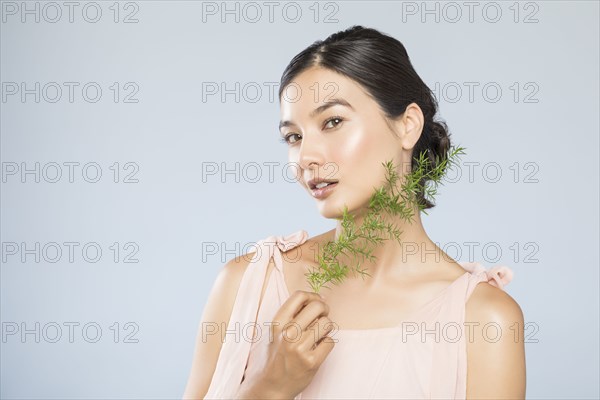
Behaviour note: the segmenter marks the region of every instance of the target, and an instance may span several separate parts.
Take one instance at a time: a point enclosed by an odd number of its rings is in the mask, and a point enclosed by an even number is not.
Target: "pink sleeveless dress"
[[[501,289],[512,280],[513,271],[504,265],[486,269],[480,263],[460,263],[466,272],[418,310],[414,311],[398,325],[393,327],[362,330],[333,330],[329,335],[337,342],[309,384],[295,399],[431,399],[466,399],[467,354],[465,337],[468,327],[464,325],[466,302],[479,282],[487,282]],[[287,236],[271,236],[256,243],[256,252],[242,278],[215,371],[205,399],[232,399],[244,377],[254,377],[265,363],[269,338],[269,325],[278,309],[290,296],[283,275],[282,254],[308,240],[307,231],[301,230]],[[270,275],[260,308],[259,301],[270,258],[274,259],[275,267]]]

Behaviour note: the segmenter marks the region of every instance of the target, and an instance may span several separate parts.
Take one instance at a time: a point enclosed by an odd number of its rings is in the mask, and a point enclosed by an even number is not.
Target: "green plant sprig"
[[[343,210],[340,224],[342,229],[338,238],[334,241],[327,242],[318,256],[318,270],[313,269],[306,275],[309,283],[314,292],[318,293],[322,287],[330,288],[327,283],[339,284],[345,279],[349,270],[359,273],[364,280],[364,275],[371,276],[364,270],[360,270],[361,260],[367,259],[371,262],[377,258],[372,254],[375,247],[381,244],[385,240],[395,238],[400,244],[400,237],[402,233],[393,223],[384,221],[384,214],[399,216],[404,220],[412,221],[415,206],[426,214],[424,202],[419,201],[418,194],[422,192],[425,198],[432,201],[437,193],[438,186],[442,183],[442,179],[448,169],[455,165],[460,155],[464,155],[464,148],[458,147],[450,150],[447,157],[442,160],[436,156],[435,167],[431,168],[430,158],[426,156],[426,151],[419,153],[414,170],[405,175],[399,191],[395,189],[400,178],[392,161],[382,163],[386,170],[386,182],[381,188],[376,188],[370,200],[367,212],[360,227],[356,227],[353,215],[349,213],[346,204]],[[338,256],[350,254],[357,259],[355,268],[350,268],[338,260]],[[363,246],[356,245],[358,241],[364,242]],[[386,239],[384,233],[388,233]]]

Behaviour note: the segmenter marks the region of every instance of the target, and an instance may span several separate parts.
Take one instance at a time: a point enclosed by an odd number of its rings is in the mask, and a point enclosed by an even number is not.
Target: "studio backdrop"
[[[336,226],[319,214],[313,198],[294,181],[287,157],[287,145],[280,142],[278,84],[283,70],[294,55],[315,41],[356,24],[375,28],[403,42],[414,66],[439,101],[439,115],[448,125],[453,143],[466,149],[457,167],[448,174],[436,197],[437,206],[422,218],[429,236],[454,260],[511,267],[515,276],[506,290],[522,307],[526,325],[527,399],[599,398],[598,152],[599,148],[599,5],[597,1],[465,2],[360,1],[286,2],[114,1],[79,2],[1,1],[1,9],[1,315],[1,398],[6,399],[140,399],[181,398],[189,375],[198,325],[210,288],[223,265],[269,235],[286,235],[304,228],[312,237]]]

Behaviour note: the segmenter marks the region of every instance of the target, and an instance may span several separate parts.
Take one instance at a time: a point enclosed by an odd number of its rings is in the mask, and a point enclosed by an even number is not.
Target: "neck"
[[[361,274],[355,271],[356,261],[360,261],[360,269],[366,272],[371,276],[365,276],[365,283],[370,285],[385,281],[392,276],[400,276],[409,277],[423,272],[440,263],[444,255],[436,244],[430,240],[423,227],[419,210],[415,207],[411,221],[396,215],[382,214],[382,219],[385,224],[390,224],[400,231],[400,242],[389,234],[387,230],[375,232],[374,235],[385,239],[379,244],[374,244],[362,238],[357,238],[350,243],[353,248],[363,248],[370,249],[374,258],[371,262],[360,254],[354,255],[350,253],[338,256],[338,260],[349,267],[347,278],[351,280],[362,279]],[[358,232],[366,217],[365,213],[354,214],[354,222],[355,232]],[[343,232],[342,221],[338,221],[335,229],[331,232],[332,240],[338,240]]]

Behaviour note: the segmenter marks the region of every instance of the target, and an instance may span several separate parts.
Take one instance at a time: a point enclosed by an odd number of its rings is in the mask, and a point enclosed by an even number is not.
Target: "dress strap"
[[[430,392],[428,398],[435,399],[448,398],[448,393],[456,393],[452,398],[461,399],[466,399],[467,354],[466,335],[460,335],[458,341],[443,340],[433,353],[431,379],[435,384],[430,386]],[[513,272],[509,267],[501,265],[485,268],[480,262],[457,262],[469,273],[468,278],[453,288],[453,292],[444,304],[439,316],[436,321],[440,322],[442,326],[451,326],[457,324],[462,329],[466,329],[462,325],[465,321],[466,303],[479,282],[486,282],[503,290],[513,277]]]
[[[472,274],[473,279],[470,279],[466,293],[466,298],[468,299],[474,290],[477,284],[481,282],[486,282],[502,290],[512,281],[514,274],[512,270],[507,266],[503,265],[499,265],[486,269],[480,262],[459,262],[460,265],[466,270]]]
[[[248,332],[252,332],[256,321],[260,298],[269,262],[272,257],[279,272],[283,270],[281,252],[285,252],[305,242],[308,236],[307,232],[302,229],[292,234],[285,236],[271,236],[256,243],[256,251],[244,273],[238,290],[225,336],[210,386],[205,398],[210,399],[216,399],[233,398],[242,380],[247,363],[253,337],[248,337]]]

